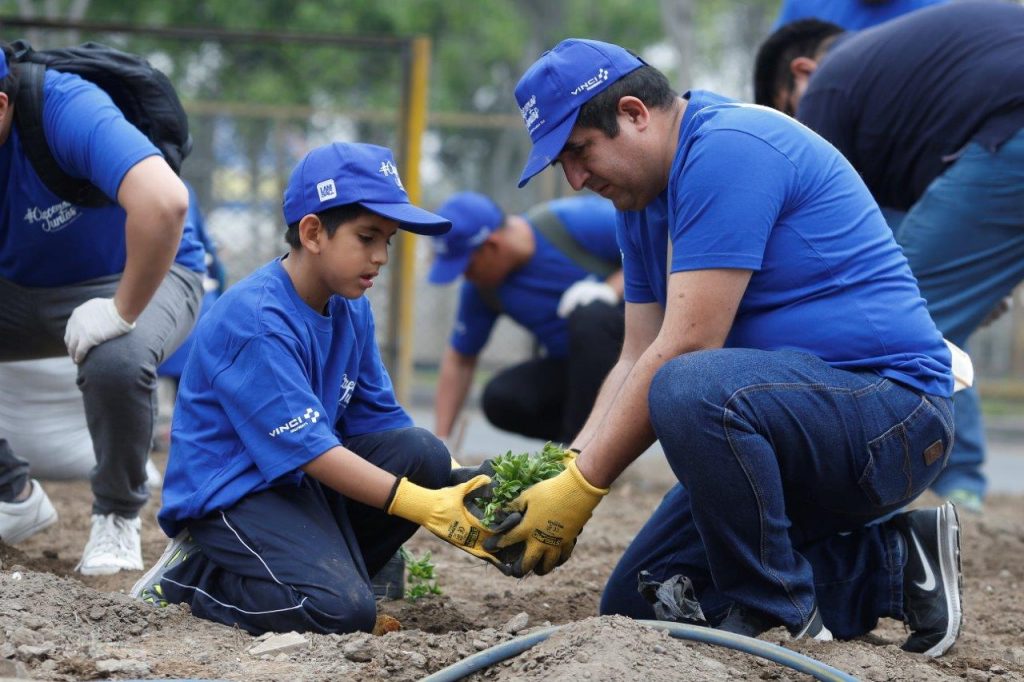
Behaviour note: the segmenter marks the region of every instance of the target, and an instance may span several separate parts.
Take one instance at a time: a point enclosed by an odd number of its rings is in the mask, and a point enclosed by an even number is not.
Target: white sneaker
[[[84,575],[108,575],[117,573],[122,570],[143,570],[140,538],[141,522],[139,518],[128,518],[113,514],[93,514],[91,534],[83,552],[83,556],[76,569]]]
[[[57,513],[44,490],[38,482],[33,479],[29,483],[32,489],[28,498],[19,502],[0,502],[0,540],[9,545],[14,545],[55,523],[57,519]]]

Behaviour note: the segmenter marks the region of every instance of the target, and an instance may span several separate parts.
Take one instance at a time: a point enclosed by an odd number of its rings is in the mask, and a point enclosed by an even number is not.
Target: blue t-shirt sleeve
[[[354,436],[412,426],[413,422],[397,401],[391,380],[381,360],[376,340],[374,323],[372,314],[367,310],[367,324],[361,339],[362,343],[357,382],[350,401],[338,421],[337,427],[342,439]]]
[[[474,285],[468,282],[463,282],[461,290],[455,324],[451,337],[451,345],[458,353],[468,356],[475,356],[479,354],[487,342],[498,316],[498,312],[489,307],[479,293]]]
[[[627,303],[651,303],[657,300],[650,283],[648,274],[644,266],[644,259],[636,243],[631,238],[631,234],[637,234],[640,229],[638,225],[640,214],[635,212],[625,213],[620,212],[617,217],[616,224],[616,236],[622,259],[624,283],[624,298]]]
[[[261,334],[246,341],[229,363],[212,377],[212,387],[216,398],[239,437],[242,447],[267,481],[271,481],[302,466],[340,443],[328,419],[320,416],[328,414],[313,390],[295,340],[275,334]]]
[[[160,153],[147,137],[128,121],[106,93],[101,88],[74,75],[48,71],[44,83],[45,102],[43,116],[44,133],[55,159],[63,170],[71,176],[87,179],[102,190],[111,200],[116,201],[119,187],[126,173],[141,160]]]
[[[728,129],[718,129],[706,133],[694,142],[681,174],[674,179],[670,188],[672,256],[672,272],[717,268],[760,270],[769,234],[781,215],[797,176],[795,165],[783,154],[764,140],[744,132]]]

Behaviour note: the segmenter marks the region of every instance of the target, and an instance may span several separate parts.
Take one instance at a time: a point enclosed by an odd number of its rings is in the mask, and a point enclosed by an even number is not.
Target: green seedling
[[[492,463],[494,471],[489,496],[477,497],[476,502],[484,512],[481,521],[485,526],[493,527],[500,523],[508,514],[507,505],[525,490],[535,484],[559,474],[565,469],[564,462],[565,452],[560,446],[547,442],[541,452],[536,454],[508,452],[495,458]]]
[[[410,601],[415,601],[423,597],[443,594],[436,582],[435,566],[431,561],[431,555],[428,551],[418,558],[403,547],[400,551],[405,563],[407,575],[405,597]]]

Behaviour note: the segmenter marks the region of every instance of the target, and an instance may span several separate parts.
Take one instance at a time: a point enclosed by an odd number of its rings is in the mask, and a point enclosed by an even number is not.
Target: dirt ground
[[[404,629],[384,635],[307,635],[297,649],[266,654],[251,649],[263,643],[243,632],[192,618],[185,607],[154,608],[131,600],[126,593],[139,576],[138,572],[89,579],[73,572],[87,536],[90,493],[86,482],[43,484],[62,516],[58,525],[13,549],[0,545],[0,677],[55,680],[182,678],[234,680],[416,680],[488,647],[543,626],[568,624],[543,643],[470,679],[481,680],[629,680],[810,679],[766,660],[718,647],[678,640],[623,618],[596,618],[601,588],[618,557],[670,484],[662,475],[636,467],[623,476],[587,526],[571,561],[548,576],[516,581],[421,532],[408,545],[415,552],[432,551],[443,595],[418,600],[382,602],[380,610],[399,619]],[[902,623],[887,620],[872,634],[852,642],[818,643],[790,642],[781,629],[764,636],[864,680],[1024,680],[1024,497],[992,498],[984,516],[964,516],[965,627],[958,644],[943,659],[931,660],[898,649],[905,637]],[[158,495],[144,513],[143,548],[147,566],[159,556],[166,542],[154,521]]]

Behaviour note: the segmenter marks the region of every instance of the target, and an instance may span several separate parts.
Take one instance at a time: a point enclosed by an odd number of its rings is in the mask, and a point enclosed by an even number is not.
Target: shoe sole
[[[141,599],[143,590],[151,583],[159,572],[161,568],[180,547],[186,543],[187,535],[183,533],[178,536],[169,542],[164,551],[158,559],[151,567],[133,586],[129,593],[132,598]]]
[[[0,538],[6,544],[11,545],[15,545],[25,540],[39,532],[53,525],[58,520],[58,515],[55,510],[51,510],[51,513],[33,525],[26,528],[16,534],[9,536]]]
[[[961,567],[960,532],[959,514],[955,505],[947,502],[939,510],[936,521],[937,536],[940,540],[939,564],[943,581],[947,610],[949,617],[946,636],[922,654],[926,656],[935,657],[943,655],[958,639],[962,626],[962,604],[963,580]]]

